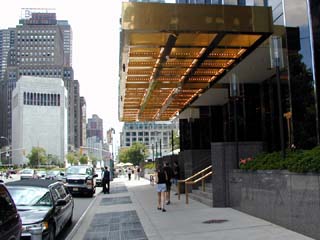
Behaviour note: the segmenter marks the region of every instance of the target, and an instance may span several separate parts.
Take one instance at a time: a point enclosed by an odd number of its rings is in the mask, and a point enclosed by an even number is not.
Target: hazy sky
[[[79,80],[80,84],[80,94],[85,97],[87,105],[87,118],[91,118],[92,114],[97,114],[104,122],[104,136],[107,129],[113,127],[116,132],[116,140],[115,144],[119,146],[119,135],[122,125],[118,120],[118,84],[119,80],[118,73],[119,51],[119,32],[120,28],[121,0],[93,0],[89,1],[69,0],[5,0],[1,5],[0,29],[6,29],[17,25],[21,15],[21,8],[54,8],[59,20],[68,20],[73,32],[73,66],[75,79]]]

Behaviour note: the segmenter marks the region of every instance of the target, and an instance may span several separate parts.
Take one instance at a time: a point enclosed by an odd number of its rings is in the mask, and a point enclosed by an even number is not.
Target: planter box
[[[235,170],[230,170],[229,175],[229,186],[230,206],[235,209],[242,211],[254,216],[264,219],[292,230],[319,240],[320,238],[319,224],[320,220],[320,174],[303,174],[293,173],[286,171],[257,171]]]

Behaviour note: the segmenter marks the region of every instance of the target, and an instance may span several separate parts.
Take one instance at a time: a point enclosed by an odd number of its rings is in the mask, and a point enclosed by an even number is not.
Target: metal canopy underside
[[[272,17],[270,8],[258,7],[247,7],[212,5],[198,5],[139,3],[123,3],[122,16],[120,75],[120,120],[125,122],[136,121],[151,121],[168,120],[173,118],[193,101],[202,93],[215,84],[223,76],[265,40],[272,32]]]

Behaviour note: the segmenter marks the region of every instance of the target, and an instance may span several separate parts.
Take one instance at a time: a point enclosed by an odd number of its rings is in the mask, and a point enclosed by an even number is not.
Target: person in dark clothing
[[[178,182],[178,181],[180,178],[180,169],[177,161],[174,162],[173,175],[172,182],[176,187]],[[176,196],[179,193],[175,193]]]
[[[103,188],[103,192],[104,194],[109,193],[110,193],[110,173],[107,166],[106,166],[104,171],[103,174],[102,182]],[[106,185],[108,186],[106,189]]]
[[[171,179],[173,176],[173,171],[171,167],[170,168],[169,163],[166,162],[164,165],[164,171],[166,174],[166,202],[167,200],[166,204],[169,205],[170,203],[170,197],[171,183]]]
[[[157,188],[158,203],[157,208],[158,210],[162,210],[162,212],[166,212],[165,208],[164,207],[166,188],[166,182],[167,176],[166,178],[166,173],[160,165],[159,165],[157,169],[156,178]]]

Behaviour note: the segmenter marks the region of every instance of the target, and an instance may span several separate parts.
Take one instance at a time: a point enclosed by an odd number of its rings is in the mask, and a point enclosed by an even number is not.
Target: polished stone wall
[[[219,142],[215,143],[211,143],[211,157],[213,169],[212,182],[213,203],[213,207],[230,207],[229,192],[229,172],[234,169],[238,168],[240,158],[246,158],[254,156],[263,151],[263,146],[262,142]],[[237,148],[238,144],[238,155],[239,159],[237,159],[237,153],[236,155]]]
[[[242,211],[254,216],[265,219],[271,222],[316,239],[320,239],[319,223],[320,221],[320,174],[300,174],[283,171],[255,171],[233,170],[229,172],[229,182],[230,206],[235,209]]]

